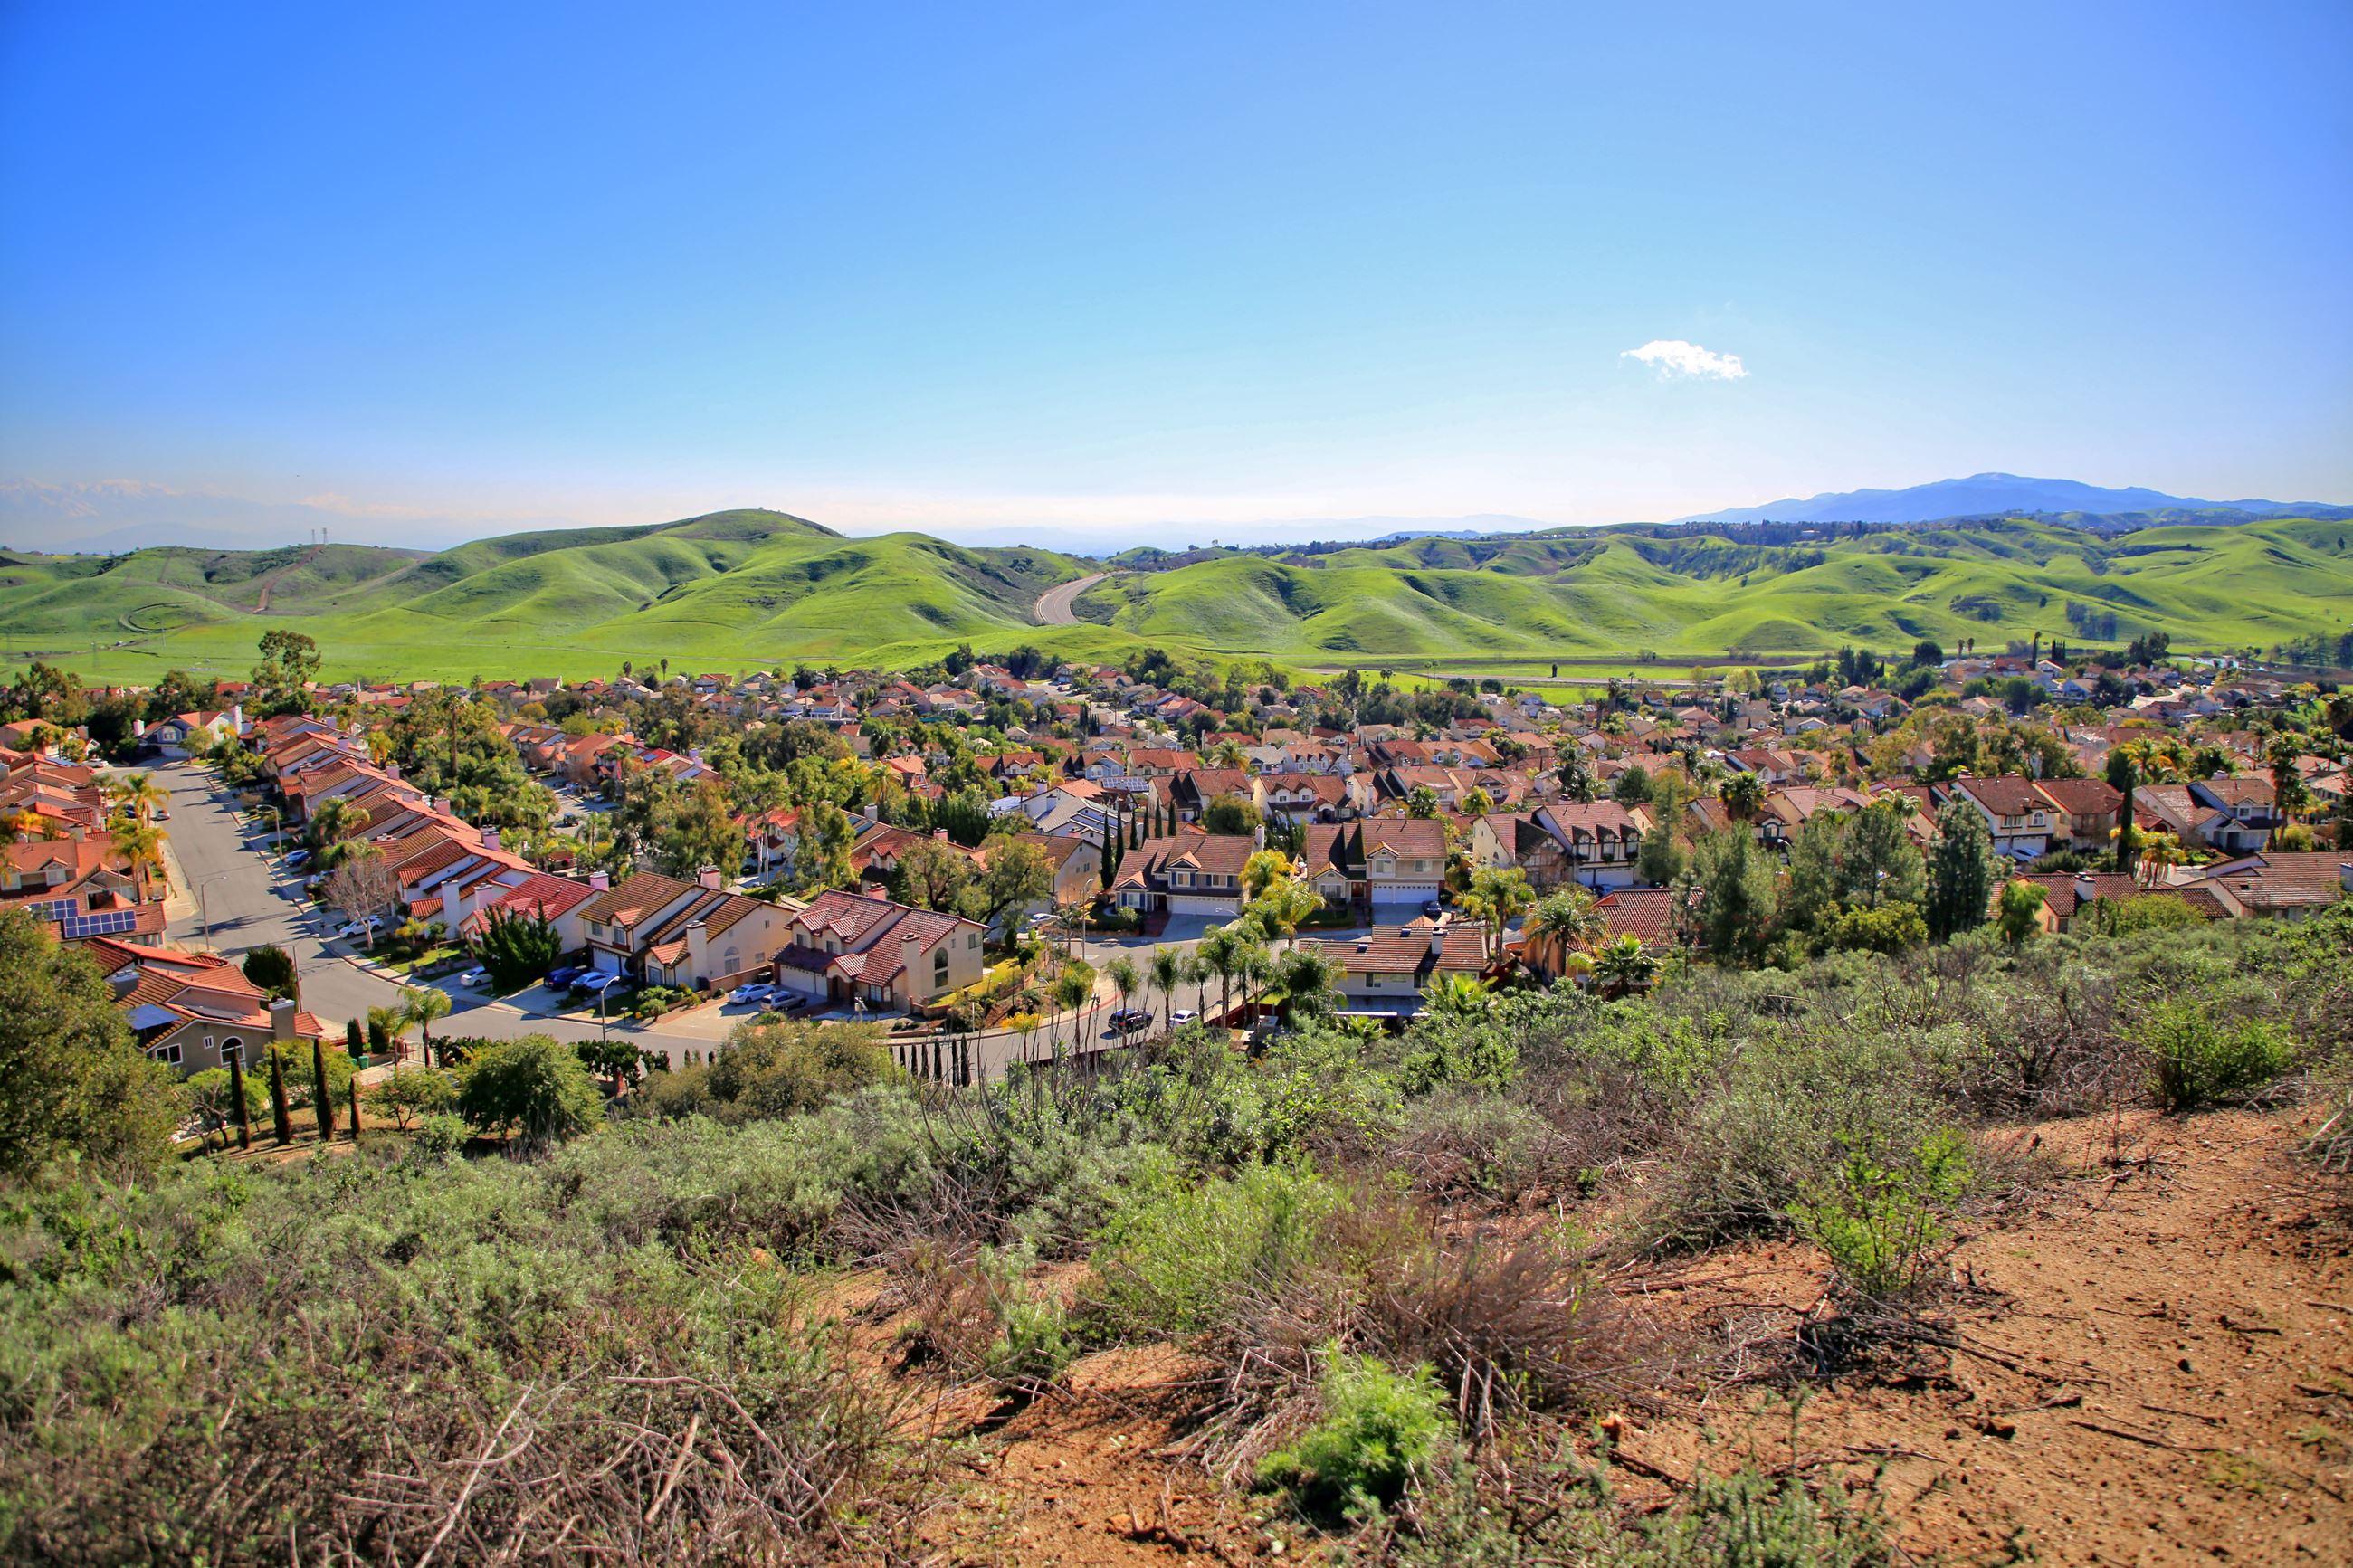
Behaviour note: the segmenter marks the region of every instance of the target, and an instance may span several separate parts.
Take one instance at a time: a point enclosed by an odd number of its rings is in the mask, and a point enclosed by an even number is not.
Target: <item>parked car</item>
[[[1147,1009],[1133,1008],[1113,1011],[1110,1016],[1109,1022],[1115,1032],[1124,1035],[1149,1027],[1154,1018]]]
[[[772,989],[768,984],[760,982],[747,982],[733,988],[726,995],[727,1005],[764,1004],[769,1000]]]
[[[339,938],[356,941],[364,940],[383,929],[384,921],[381,916],[369,916],[364,920],[352,921],[338,929],[336,934]]]
[[[1172,1024],[1176,1027],[1198,1020],[1200,1015],[1194,1009],[1176,1009],[1172,1016]]]
[[[589,969],[582,972],[573,979],[569,987],[574,993],[594,996],[626,984],[626,977],[617,973]]]
[[[544,984],[551,990],[562,990],[569,986],[575,980],[586,972],[585,966],[574,965],[564,965],[552,970],[544,975]]]
[[[797,1010],[806,1005],[807,999],[804,995],[784,985],[772,986],[765,1005],[765,1010],[781,1013],[790,1013]]]
[[[1425,901],[1421,907],[1421,911],[1426,917],[1436,918],[1443,913],[1443,906],[1440,900],[1433,899]]]
[[[311,859],[311,852],[306,848],[297,848],[285,855],[284,863],[289,868],[299,869]]]
[[[482,988],[490,985],[491,977],[487,968],[478,966],[463,973],[458,978],[456,984],[464,988]]]

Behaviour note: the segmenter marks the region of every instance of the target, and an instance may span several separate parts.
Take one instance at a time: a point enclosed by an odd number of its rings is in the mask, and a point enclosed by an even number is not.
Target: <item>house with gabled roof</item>
[[[787,912],[784,942],[772,960],[775,981],[816,1004],[861,1004],[871,1010],[907,1010],[977,982],[983,971],[983,930],[976,921],[948,912],[918,909],[881,897],[837,889],[822,893],[803,909]]]
[[[227,958],[160,947],[145,947],[103,937],[92,939],[84,948],[102,972],[139,1045],[153,1058],[168,1064],[181,1076],[226,1066],[232,1057],[242,1057],[250,1068],[257,1054],[272,1043],[309,1042],[324,1038],[324,1025],[290,998],[274,1002]]]

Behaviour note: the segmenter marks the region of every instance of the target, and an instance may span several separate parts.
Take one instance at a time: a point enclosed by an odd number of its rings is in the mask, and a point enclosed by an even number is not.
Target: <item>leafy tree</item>
[[[1662,887],[1672,885],[1686,869],[1687,858],[1668,821],[1662,820],[1643,835],[1637,854],[1634,874],[1641,883]]]
[[[1597,900],[1591,891],[1580,886],[1570,886],[1548,895],[1536,904],[1525,925],[1526,936],[1548,950],[1555,969],[1564,974],[1590,962],[1587,956],[1607,933],[1607,922],[1595,907]]]
[[[1778,910],[1779,890],[1770,861],[1745,827],[1736,826],[1705,836],[1694,845],[1692,864],[1685,878],[1698,889],[1697,928],[1700,939],[1719,963],[1752,963],[1762,957]]]
[[[427,1116],[451,1113],[456,1104],[458,1089],[455,1079],[446,1070],[422,1068],[390,1075],[369,1088],[366,1100],[379,1115],[388,1116],[399,1130],[406,1131]]]
[[[1980,812],[1965,802],[1955,800],[1947,803],[1937,817],[1938,837],[1927,867],[1927,890],[1924,913],[1932,937],[1940,942],[1986,923],[1997,869],[1989,835]]]
[[[632,1086],[641,1080],[647,1054],[625,1039],[607,1037],[602,1038],[580,1041],[575,1048],[581,1061],[590,1071],[606,1079],[612,1097],[618,1100],[627,1086]]]
[[[1525,871],[1517,868],[1481,868],[1472,873],[1470,889],[1458,901],[1464,910],[1489,924],[1498,942],[1510,921],[1529,910],[1534,901],[1534,894],[1527,883]]]
[[[811,802],[802,812],[799,826],[800,851],[796,865],[807,886],[819,889],[849,886],[856,878],[849,858],[858,832],[847,814],[832,802],[821,799]]]
[[[317,678],[322,661],[316,641],[307,635],[284,629],[274,629],[262,635],[258,647],[261,658],[250,672],[263,714],[306,710],[308,704],[307,686]]]
[[[457,1111],[479,1131],[501,1134],[516,1130],[526,1143],[534,1146],[561,1142],[595,1128],[602,1121],[601,1096],[576,1052],[544,1035],[532,1035],[484,1047],[466,1071],[458,1096]]]
[[[1241,796],[1229,794],[1215,797],[1203,807],[1201,825],[1209,834],[1236,836],[1251,834],[1259,826],[1261,819],[1256,807]]]
[[[1611,786],[1612,798],[1623,805],[1637,805],[1650,803],[1652,795],[1651,776],[1648,769],[1638,763],[1631,763],[1620,773]]]
[[[971,855],[944,841],[924,837],[902,851],[890,882],[892,897],[915,908],[952,911],[957,909],[980,874]]]
[[[1246,860],[1240,875],[1241,888],[1246,898],[1255,900],[1278,882],[1291,879],[1295,869],[1291,858],[1282,850],[1268,848],[1255,851]]]
[[[480,935],[475,940],[475,952],[490,973],[494,986],[501,991],[510,990],[545,974],[562,952],[562,940],[554,923],[542,912],[518,913],[495,906],[489,912]]]
[[[1430,786],[1417,784],[1408,793],[1407,814],[1409,818],[1427,820],[1434,818],[1439,815],[1440,802],[1434,791]]]
[[[985,868],[970,896],[973,917],[990,926],[1029,903],[1050,897],[1054,889],[1053,866],[1040,847],[1018,837],[1001,839],[989,848]]]
[[[2021,945],[2040,930],[2039,918],[2046,901],[2046,891],[2041,884],[2014,879],[2004,885],[1997,900],[1997,917],[2003,938],[2013,947]]]
[[[296,994],[296,964],[292,955],[283,947],[274,944],[265,944],[248,952],[239,966],[245,977],[274,999],[291,998]]]
[[[84,953],[60,946],[47,925],[21,910],[0,912],[0,1173],[25,1176],[61,1159],[80,1158],[107,1168],[151,1168],[164,1158],[185,1102],[168,1068],[147,1058],[139,1048],[105,979]]]
[[[363,845],[331,873],[321,889],[322,900],[354,921],[384,916],[396,905],[400,884],[383,850],[373,845]],[[370,932],[368,946],[375,946],[375,932]]]
[[[717,781],[706,780],[699,784],[667,814],[655,831],[656,857],[660,868],[675,876],[691,878],[704,866],[714,866],[731,874],[740,863],[743,839],[728,806],[725,790]]]

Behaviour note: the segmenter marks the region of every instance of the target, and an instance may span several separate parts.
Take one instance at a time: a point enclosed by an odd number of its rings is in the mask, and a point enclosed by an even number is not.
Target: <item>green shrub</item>
[[[444,1157],[456,1154],[462,1150],[472,1135],[472,1129],[459,1117],[443,1111],[425,1115],[419,1121],[410,1142],[412,1148],[428,1156]]]
[[[1930,1253],[1949,1235],[1941,1214],[1966,1191],[1969,1176],[1967,1143],[1957,1132],[1940,1129],[1895,1159],[1885,1159],[1867,1150],[1851,1150],[1830,1180],[1808,1184],[1804,1201],[1790,1206],[1789,1216],[1799,1231],[1828,1252],[1846,1289],[1868,1300],[1898,1296],[1916,1284]]]
[[[1751,1468],[1725,1477],[1700,1473],[1687,1495],[1645,1527],[1642,1545],[1628,1554],[1627,1568],[1873,1568],[1890,1560],[1884,1532],[1875,1517],[1850,1508],[1842,1493],[1832,1489],[1820,1500],[1795,1477],[1770,1481]]]
[[[1333,1348],[1323,1386],[1324,1416],[1288,1447],[1268,1455],[1257,1470],[1261,1485],[1286,1489],[1302,1513],[1328,1525],[1369,1519],[1394,1506],[1413,1484],[1431,1474],[1451,1443],[1442,1392],[1426,1366],[1400,1374],[1377,1359],[1345,1354]]]
[[[1324,1258],[1324,1227],[1344,1207],[1344,1191],[1310,1169],[1260,1165],[1191,1187],[1164,1183],[1124,1205],[1104,1227],[1094,1260],[1094,1302],[1113,1332],[1176,1336],[1204,1332],[1231,1319],[1247,1291],[1274,1289]]]
[[[2288,1068],[2291,1054],[2285,1037],[2274,1022],[2254,1017],[2226,1024],[2211,1005],[2196,1001],[2172,1000],[2157,1004],[2141,1020],[2141,1032],[2152,1062],[2152,1088],[2161,1109],[2179,1112],[2242,1098],[2267,1086]]]
[[[986,1370],[993,1379],[1018,1390],[1034,1391],[1055,1382],[1076,1354],[1077,1345],[1066,1310],[1057,1300],[1014,1298],[1002,1305],[998,1336],[987,1352]]]

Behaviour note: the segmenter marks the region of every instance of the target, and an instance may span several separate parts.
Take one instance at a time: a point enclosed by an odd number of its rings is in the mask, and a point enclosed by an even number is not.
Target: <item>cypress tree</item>
[[[323,1052],[319,1039],[312,1039],[314,1079],[314,1102],[322,1142],[332,1141],[335,1129],[335,1112],[323,1064]]]
[[[246,1097],[244,1071],[242,1064],[243,1047],[241,1042],[233,1055],[229,1056],[232,1097],[237,1125],[238,1146],[242,1150],[249,1150],[251,1143],[250,1126]]]
[[[1973,807],[1957,799],[1947,804],[1937,817],[1938,837],[1929,861],[1926,919],[1932,936],[1940,942],[1981,925],[1989,919],[1995,873],[1994,854],[1983,816]]]
[[[358,1076],[354,1074],[348,1085],[350,1122],[353,1140],[356,1142],[362,1129],[359,1093],[360,1085]]]
[[[360,1021],[356,1018],[347,1019],[346,1038],[346,1052],[356,1066],[365,1058],[365,1047]]]
[[[288,1099],[285,1086],[281,1054],[273,1047],[269,1052],[270,1087],[275,1140],[281,1146],[291,1142],[291,1134]]]

